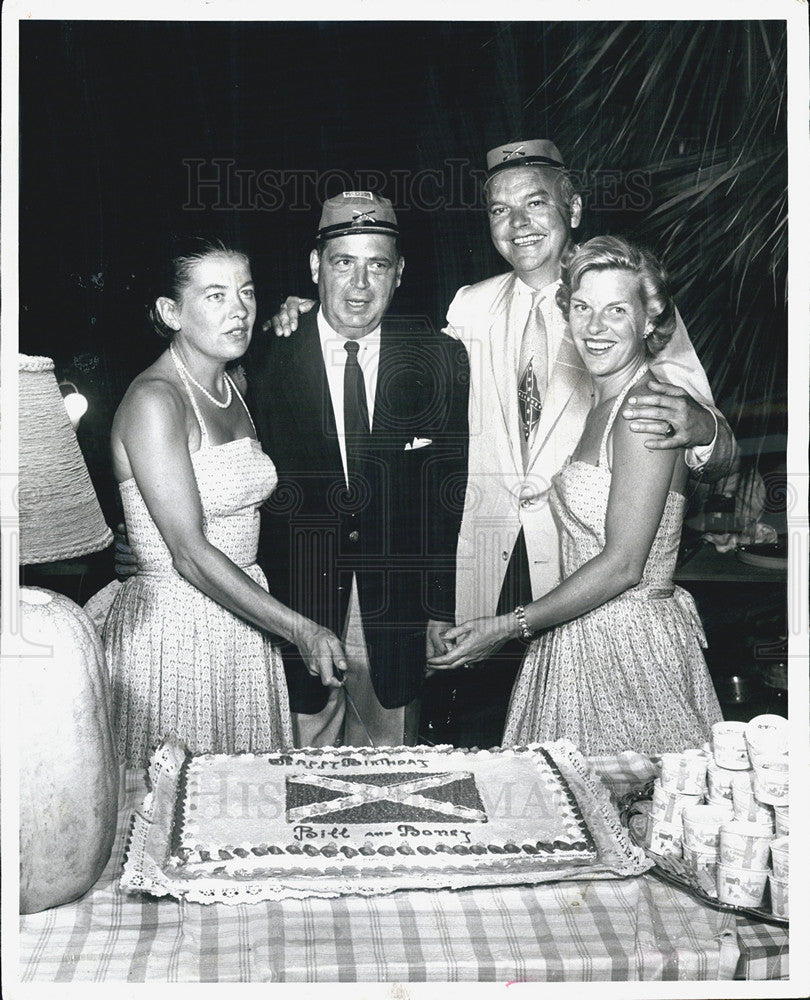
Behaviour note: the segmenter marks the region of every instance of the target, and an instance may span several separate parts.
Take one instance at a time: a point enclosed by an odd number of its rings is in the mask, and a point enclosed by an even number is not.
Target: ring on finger
[[[671,422],[667,422],[667,429],[664,436],[668,438],[674,436],[676,432],[675,428]]]

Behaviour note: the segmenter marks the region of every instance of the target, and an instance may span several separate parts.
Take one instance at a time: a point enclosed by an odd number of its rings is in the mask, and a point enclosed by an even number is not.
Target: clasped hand
[[[453,669],[487,658],[492,655],[508,640],[517,634],[515,619],[510,614],[470,620],[448,630],[443,635],[445,642],[450,648],[441,655],[429,657],[428,664],[431,669]]]

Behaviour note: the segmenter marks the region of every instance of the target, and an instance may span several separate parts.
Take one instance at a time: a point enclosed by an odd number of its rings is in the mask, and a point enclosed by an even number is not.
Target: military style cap
[[[487,153],[487,180],[495,174],[507,168],[531,165],[550,166],[564,169],[564,163],[558,149],[550,140],[543,139],[517,141],[496,147]]]
[[[369,191],[348,191],[326,200],[323,204],[318,233],[318,239],[330,239],[340,236],[355,234],[378,233],[395,236],[399,233],[396,217],[390,200]]]

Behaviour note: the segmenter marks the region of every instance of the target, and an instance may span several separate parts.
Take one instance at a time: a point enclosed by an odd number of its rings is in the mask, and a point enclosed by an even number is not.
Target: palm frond
[[[786,329],[787,263],[786,34],[785,23],[777,21],[580,23],[573,34],[558,29],[566,47],[553,74],[529,96],[539,106],[545,94],[565,94],[556,111],[560,121],[554,135],[567,160],[596,178],[601,171],[646,171],[652,200],[643,211],[601,209],[597,180],[591,191],[589,233],[623,230],[657,251],[668,269],[678,304],[719,399],[741,418],[751,415],[746,429],[757,435],[784,429],[787,342]]]

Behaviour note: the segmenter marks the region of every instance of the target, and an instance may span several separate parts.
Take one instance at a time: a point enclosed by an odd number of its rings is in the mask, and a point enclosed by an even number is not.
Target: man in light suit
[[[516,609],[551,590],[560,580],[558,532],[547,500],[551,479],[575,448],[591,405],[591,381],[573,345],[566,322],[555,300],[562,259],[572,246],[572,232],[581,222],[582,202],[566,172],[559,151],[549,140],[530,140],[500,146],[488,153],[486,193],[490,233],[495,247],[511,266],[512,271],[459,290],[449,307],[446,332],[465,344],[470,363],[470,424],[469,477],[458,550],[456,613],[459,622]],[[687,462],[695,469],[713,463],[708,475],[718,478],[731,470],[736,447],[728,424],[714,408],[708,382],[679,315],[678,327],[669,344],[655,359],[656,373],[667,382],[651,379],[649,392],[622,412],[633,430],[649,435],[648,448],[687,447]],[[499,690],[505,711],[509,683],[526,648],[516,640],[457,683],[455,711],[459,712],[477,685]],[[536,344],[527,373],[525,344],[530,326]],[[523,419],[528,399],[531,420]]]
[[[467,412],[466,354],[460,344],[415,322],[384,318],[403,273],[396,218],[390,202],[369,192],[348,192],[324,202],[316,248],[310,256],[311,275],[318,288],[320,307],[302,318],[295,338],[256,337],[246,359],[250,404],[264,449],[275,462],[280,484],[262,511],[260,557],[272,594],[343,637],[348,665],[342,688],[326,688],[310,674],[294,648],[283,651],[297,746],[396,745],[415,742],[425,659],[442,648],[439,633],[454,620],[454,562],[460,516],[459,496],[466,472]]]

